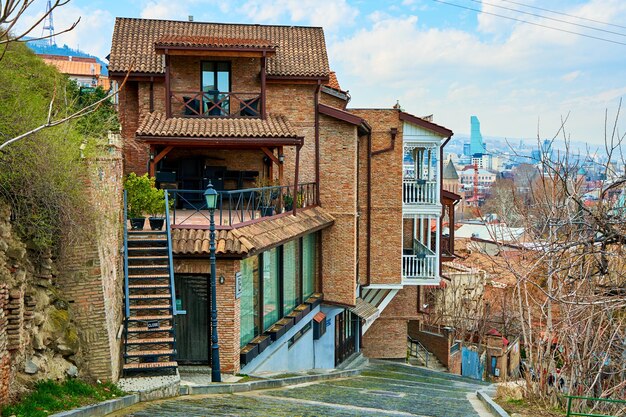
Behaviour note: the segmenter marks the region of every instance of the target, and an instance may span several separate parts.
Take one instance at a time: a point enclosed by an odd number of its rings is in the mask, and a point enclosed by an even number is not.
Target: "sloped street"
[[[211,416],[376,416],[463,417],[492,417],[475,398],[475,392],[487,385],[451,375],[388,362],[376,362],[365,368],[360,376],[350,378],[298,385],[274,390],[265,390],[238,394],[185,397],[143,404],[114,415],[116,417],[188,417]]]

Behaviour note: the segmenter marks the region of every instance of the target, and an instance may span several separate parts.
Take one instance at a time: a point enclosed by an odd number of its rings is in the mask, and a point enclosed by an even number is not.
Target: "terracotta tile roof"
[[[184,229],[172,228],[172,235],[173,253],[178,254],[208,254],[210,241],[208,230],[191,229]],[[248,242],[240,240],[233,235],[232,230],[218,230],[216,233],[216,253],[220,254],[239,255],[245,255],[253,248]]]
[[[56,59],[52,59],[44,58],[44,62],[49,65],[55,66],[61,73],[71,75],[94,76],[99,76],[101,72],[101,65],[96,63],[89,62],[73,61]]]
[[[336,75],[336,72],[332,71],[329,74],[329,81],[325,84],[326,86],[339,91],[342,91]]]
[[[227,37],[203,36],[174,36],[164,36],[155,42],[155,46],[166,47],[182,47],[210,47],[221,48],[232,47],[255,48],[262,49],[273,48],[277,47],[276,43],[263,39],[225,38]]]
[[[333,224],[334,218],[319,206],[298,211],[296,216],[288,215],[255,223],[230,230],[220,230],[216,232],[216,254],[239,255],[243,256],[258,253],[292,239],[324,228]],[[181,255],[209,255],[210,232],[206,230],[173,228],[172,236],[173,253]]]
[[[239,39],[249,42],[253,40],[270,42],[277,45],[276,55],[267,58],[267,75],[272,76],[296,76],[327,77],[330,73],[323,29],[316,27],[302,27],[207,23],[125,18],[117,18],[113,34],[109,70],[113,72],[124,72],[129,70],[140,73],[164,73],[162,57],[155,52],[155,43],[165,35],[199,37]]]
[[[265,119],[237,118],[167,118],[164,113],[153,112],[142,122],[136,133],[139,136],[177,137],[204,138],[227,137],[266,138],[295,138],[299,136],[284,116],[276,116],[270,115]]]

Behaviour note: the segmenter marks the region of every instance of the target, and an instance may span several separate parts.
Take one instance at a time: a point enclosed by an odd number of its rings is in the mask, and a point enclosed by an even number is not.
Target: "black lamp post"
[[[210,263],[211,267],[210,280],[211,302],[211,367],[212,369],[211,374],[212,382],[221,382],[221,372],[220,367],[217,322],[216,281],[216,260],[215,233],[214,212],[217,206],[218,194],[210,181],[204,195],[210,215]]]

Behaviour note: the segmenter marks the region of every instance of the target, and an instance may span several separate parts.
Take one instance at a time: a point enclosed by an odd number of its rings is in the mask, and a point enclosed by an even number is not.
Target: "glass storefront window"
[[[263,253],[262,264],[263,262],[263,330],[266,330],[279,320],[280,316],[280,277],[278,249],[275,248]]]
[[[260,291],[259,284],[259,258],[255,256],[241,260],[242,289],[240,303],[241,316],[240,327],[240,343],[242,347],[244,346],[260,333],[259,300]]]
[[[302,258],[303,266],[302,270],[303,276],[303,299],[305,300],[315,292],[315,276],[316,240],[316,235],[313,233],[304,237],[302,241]]]
[[[299,243],[297,240],[291,241],[283,245],[283,314],[286,315],[290,313],[301,301],[301,287],[299,261]]]

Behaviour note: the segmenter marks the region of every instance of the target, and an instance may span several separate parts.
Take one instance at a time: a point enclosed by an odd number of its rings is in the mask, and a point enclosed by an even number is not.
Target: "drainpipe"
[[[320,206],[320,193],[319,189],[320,173],[320,167],[319,169],[320,161],[319,136],[319,93],[321,89],[321,82],[322,81],[318,80],[318,84],[315,93],[314,97],[315,119],[314,125],[315,133],[315,171],[316,193],[316,204]]]
[[[371,130],[368,134],[368,149],[367,172],[367,242],[366,246],[367,256],[366,272],[367,280],[367,286],[371,285],[371,280],[370,276],[371,270],[371,199],[371,180],[372,176],[371,167],[371,160],[373,156],[385,153],[394,150],[395,146],[395,141],[398,130],[397,128],[390,128],[391,144],[386,148],[375,151],[372,151],[372,137]]]
[[[442,213],[439,219],[438,236],[439,244],[440,246],[441,238],[443,217],[445,213],[445,208],[443,205],[442,197],[443,189],[443,177],[442,179],[443,171],[443,150],[445,146],[449,141],[451,139],[452,135],[445,139],[444,143],[440,147],[440,151],[439,158],[440,156],[439,165],[439,179],[438,177],[439,185],[439,192],[440,202],[442,206]],[[439,256],[438,262],[439,266],[439,275],[441,275],[442,265],[441,248],[438,246]]]

